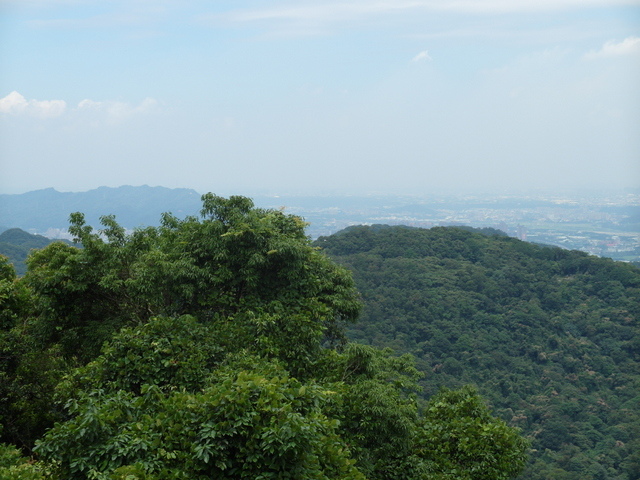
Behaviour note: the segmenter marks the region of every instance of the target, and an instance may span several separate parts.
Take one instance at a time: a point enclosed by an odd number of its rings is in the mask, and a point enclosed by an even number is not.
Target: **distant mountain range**
[[[144,186],[101,187],[85,192],[59,192],[52,188],[44,189],[16,195],[0,194],[0,230],[11,228],[18,228],[56,238],[57,230],[65,231],[68,226],[69,213],[78,212],[84,213],[88,225],[99,226],[99,217],[106,214],[113,214],[121,225],[126,228],[133,228],[141,226],[157,225],[163,212],[170,212],[179,217],[197,214],[201,208],[200,193],[190,189],[173,189],[162,187]]]

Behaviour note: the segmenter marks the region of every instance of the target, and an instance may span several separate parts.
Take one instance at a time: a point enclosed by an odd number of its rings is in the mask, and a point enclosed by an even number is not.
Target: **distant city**
[[[356,195],[250,195],[258,207],[279,209],[303,217],[309,224],[307,232],[312,239],[333,234],[351,225],[389,224],[428,228],[436,226],[466,226],[497,229],[522,240],[582,251],[623,261],[640,262],[640,190],[614,193],[529,194],[437,195],[396,195],[384,194]],[[193,190],[143,186],[124,186],[116,188],[106,187],[79,193],[63,193],[48,189],[17,195],[0,195],[0,228],[16,227],[51,238],[71,238],[67,230],[69,212],[80,211],[86,213],[87,222],[99,229],[99,215],[114,214],[118,222],[127,229],[158,224],[162,212],[171,211],[179,217],[197,214],[201,207],[200,194]]]
[[[256,203],[273,208],[285,206],[285,211],[302,216],[309,223],[308,232],[313,239],[332,234],[350,225],[365,224],[383,224],[422,227],[465,225],[480,228],[489,227],[501,230],[509,235],[526,241],[546,244],[583,251],[624,261],[640,261],[640,193],[634,193],[566,195],[511,195],[435,196],[394,196],[282,197],[266,197],[256,198]]]

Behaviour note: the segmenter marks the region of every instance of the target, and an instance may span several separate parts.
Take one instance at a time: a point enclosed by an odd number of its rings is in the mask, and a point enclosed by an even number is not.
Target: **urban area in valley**
[[[280,209],[303,217],[308,224],[307,233],[312,239],[333,234],[349,226],[380,224],[430,228],[436,226],[465,226],[497,229],[522,240],[586,252],[623,261],[640,262],[640,190],[612,193],[569,193],[442,195],[355,194],[351,195],[328,194],[324,195],[254,195],[246,193],[259,207]],[[33,192],[29,195],[48,195],[46,201],[55,211],[33,221],[24,219],[28,212],[34,213],[31,204],[17,196],[18,214],[8,206],[4,215],[15,214],[17,219],[2,219],[7,225],[22,221],[24,230],[51,238],[72,238],[67,229],[68,213],[83,208],[98,229],[97,217],[105,213],[105,199],[110,198],[109,209],[127,229],[157,223],[161,211],[171,211],[179,215],[196,214],[200,207],[199,193],[192,190],[175,190],[145,187],[104,188],[82,194],[63,194],[53,191]],[[75,199],[76,203],[59,203],[63,198],[81,196],[83,200]],[[157,203],[172,204],[160,211]],[[43,198],[37,197],[35,205],[43,205]],[[148,195],[156,195],[153,202],[148,202]],[[127,222],[127,212],[136,214]]]
[[[367,224],[403,225],[421,227],[465,225],[480,228],[495,228],[522,240],[578,250],[623,261],[640,261],[640,191],[618,193],[498,195],[438,196],[391,196],[387,195],[304,197],[285,196],[256,198],[256,203],[271,207],[285,207],[287,212],[302,216],[309,224],[308,233],[313,238],[334,233],[350,225]]]

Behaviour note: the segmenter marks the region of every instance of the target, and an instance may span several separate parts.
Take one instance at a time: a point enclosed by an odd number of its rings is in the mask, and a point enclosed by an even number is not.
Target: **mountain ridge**
[[[65,230],[68,225],[69,214],[77,211],[84,212],[87,224],[99,228],[99,218],[106,213],[115,215],[118,221],[123,227],[131,229],[140,226],[157,225],[162,213],[171,212],[180,217],[197,214],[200,207],[200,194],[194,190],[183,188],[152,187],[147,185],[137,186],[126,185],[118,187],[101,187],[83,192],[60,192],[52,188],[47,188],[15,195],[7,194],[0,194],[0,223],[8,228],[18,228],[35,233],[44,234],[50,231]]]

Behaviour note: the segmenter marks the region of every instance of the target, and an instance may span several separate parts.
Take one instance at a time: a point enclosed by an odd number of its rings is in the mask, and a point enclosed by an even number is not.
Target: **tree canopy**
[[[420,381],[424,398],[432,398],[444,386],[455,390],[472,383],[493,407],[495,414],[510,424],[519,426],[532,443],[531,462],[520,478],[532,480],[560,479],[567,480],[634,480],[640,478],[640,442],[640,365],[637,358],[640,344],[640,270],[631,265],[578,252],[528,243],[491,232],[447,227],[426,229],[380,226],[354,226],[329,237],[322,237],[315,243],[336,261],[351,270],[365,305],[359,322],[348,327],[348,337],[356,341],[415,355],[417,368],[428,373]]]
[[[408,479],[435,479],[458,472],[464,478],[511,478],[525,465],[527,444],[512,427],[492,417],[476,392],[464,390],[462,397],[447,396],[452,407],[436,417],[430,414],[443,400],[421,406],[417,398],[419,374],[411,357],[346,341],[344,325],[356,321],[362,304],[349,271],[331,261],[305,236],[303,219],[283,212],[256,208],[249,198],[206,195],[200,216],[181,219],[165,213],[160,226],[126,232],[111,215],[102,218],[103,229],[94,232],[80,213],[71,214],[71,231],[79,247],[55,243],[31,255],[24,279],[3,273],[0,371],[7,381],[0,405],[2,441],[14,443],[38,460],[30,470],[10,449],[0,450],[10,470],[23,469],[25,478],[150,480],[223,478]],[[427,446],[438,439],[439,430],[462,424],[466,436],[448,436],[449,451]],[[21,439],[19,425],[29,421],[34,427]],[[37,392],[38,404],[29,404],[23,392]],[[479,435],[482,440],[469,441],[469,435]]]

